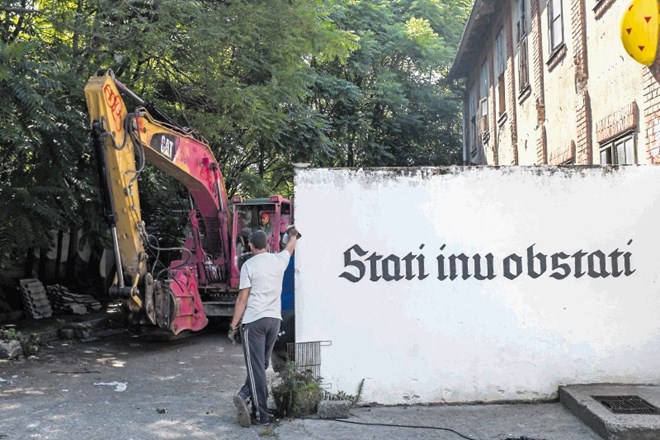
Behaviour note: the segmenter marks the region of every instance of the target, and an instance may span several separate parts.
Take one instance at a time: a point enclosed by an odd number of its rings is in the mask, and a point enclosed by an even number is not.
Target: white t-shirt
[[[265,252],[256,255],[246,261],[241,268],[239,289],[250,288],[247,304],[242,320],[243,325],[265,317],[281,319],[281,297],[283,277],[291,256],[286,249],[277,254]]]

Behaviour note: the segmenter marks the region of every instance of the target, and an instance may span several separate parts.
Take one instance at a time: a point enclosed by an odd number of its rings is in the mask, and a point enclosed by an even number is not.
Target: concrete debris
[[[351,406],[351,402],[347,400],[322,400],[318,406],[318,416],[323,419],[348,418]]]
[[[57,313],[64,314],[84,314],[95,311],[101,310],[102,306],[95,298],[90,295],[74,293],[69,291],[65,286],[55,284],[46,287],[48,297],[52,306]]]
[[[73,328],[62,328],[58,330],[58,335],[60,339],[62,339],[69,340],[74,339],[75,333]]]
[[[26,316],[35,319],[47,318],[52,316],[53,312],[45,290],[43,284],[37,279],[21,279],[19,283],[21,295]]]
[[[13,359],[18,357],[23,354],[23,350],[21,345],[19,341],[14,340],[8,341],[4,341],[0,340],[0,359]]]

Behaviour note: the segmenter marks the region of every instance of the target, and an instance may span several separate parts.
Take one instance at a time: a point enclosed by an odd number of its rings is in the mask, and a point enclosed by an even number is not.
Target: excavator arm
[[[198,330],[204,327],[208,322],[199,293],[200,286],[212,284],[220,286],[228,285],[230,256],[229,223],[231,215],[222,173],[209,146],[190,132],[173,124],[156,110],[147,110],[148,104],[115,79],[110,70],[89,78],[85,91],[104,204],[104,214],[111,231],[116,260],[117,276],[110,290],[111,296],[126,298],[132,312],[145,314],[152,323],[171,330],[175,334],[187,329]],[[189,214],[192,230],[183,247],[180,260],[170,263],[167,280],[154,280],[153,274],[149,272],[147,249],[155,246],[147,233],[141,216],[138,186],[138,177],[147,162],[175,179],[187,188],[196,206]],[[129,113],[120,94],[120,89],[141,105]],[[198,212],[204,224],[204,239],[202,239],[198,221]]]

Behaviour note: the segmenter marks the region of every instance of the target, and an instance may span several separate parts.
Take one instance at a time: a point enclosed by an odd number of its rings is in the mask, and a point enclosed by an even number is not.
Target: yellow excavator
[[[252,228],[257,227],[260,215],[267,213],[270,220],[271,250],[278,251],[281,245],[280,238],[293,219],[293,207],[290,201],[280,196],[245,201],[238,196],[229,203],[221,170],[208,144],[193,131],[179,126],[151,104],[138,96],[116,79],[112,71],[100,71],[89,79],[84,90],[89,113],[92,143],[94,147],[106,221],[111,231],[116,273],[108,293],[111,298],[123,298],[132,316],[140,322],[166,329],[175,335],[185,330],[198,331],[207,325],[209,316],[231,316],[237,293],[240,265],[248,256],[247,238]],[[149,234],[142,219],[138,186],[140,174],[149,163],[181,183],[190,193],[191,207],[188,215],[191,232],[182,245],[178,259],[168,262],[167,269],[154,274],[156,261],[165,249],[160,248],[155,237]],[[122,95],[137,103],[136,108],[129,113]],[[292,268],[285,283],[290,285],[291,297],[293,272]],[[287,302],[292,316],[293,303]]]

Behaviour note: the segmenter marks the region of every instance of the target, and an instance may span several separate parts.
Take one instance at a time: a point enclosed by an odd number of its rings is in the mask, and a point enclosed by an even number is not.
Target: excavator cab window
[[[283,247],[281,240],[290,218],[290,210],[287,204],[286,214],[282,213],[278,215],[277,205],[272,204],[239,205],[235,206],[237,223],[236,252],[238,259],[238,264],[239,268],[245,260],[252,256],[248,245],[250,235],[257,230],[262,230],[267,233],[270,245],[269,252],[279,252]]]
[[[239,259],[239,268],[247,258],[250,251],[248,244],[250,235],[252,230],[253,218],[254,218],[253,211],[247,207],[242,206],[237,209],[238,216],[236,216],[238,225],[237,223],[236,252]]]

